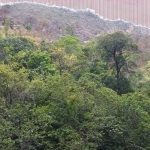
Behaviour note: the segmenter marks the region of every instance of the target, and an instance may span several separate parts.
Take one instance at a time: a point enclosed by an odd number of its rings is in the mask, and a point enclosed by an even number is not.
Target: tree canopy
[[[104,61],[106,61],[107,64],[110,69],[116,80],[116,90],[118,94],[120,94],[128,92],[128,90],[121,89],[121,86],[125,85],[125,81],[128,84],[129,84],[126,77],[128,75],[131,73],[136,65],[135,62],[136,57],[137,59],[138,48],[137,46],[129,36],[120,31],[116,32],[111,34],[109,34],[102,38],[99,42],[99,46],[98,46],[101,50],[102,55],[101,56]],[[124,87],[127,88],[129,87]]]
[[[76,37],[68,36],[64,36],[54,43],[50,43],[42,40],[42,42],[36,42],[32,39],[24,37],[16,37],[12,36],[0,37],[0,128],[0,149],[13,150],[146,150],[150,149],[150,87],[148,83],[149,79],[149,62],[145,67],[134,70],[136,54],[138,49],[136,45],[129,36],[121,32],[117,32],[105,36],[98,40],[93,40],[86,45],[82,45]]]

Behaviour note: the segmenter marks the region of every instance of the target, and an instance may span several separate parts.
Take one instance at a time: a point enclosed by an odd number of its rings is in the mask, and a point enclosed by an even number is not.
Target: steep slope
[[[32,28],[33,29],[37,30],[46,34],[52,34],[54,39],[56,39],[62,35],[66,34],[70,29],[71,34],[73,34],[78,37],[82,39],[82,41],[88,40],[92,38],[95,38],[96,36],[117,31],[117,30],[121,30],[127,33],[145,35],[145,34],[150,35],[150,29],[141,26],[137,26],[132,23],[119,20],[114,21],[106,20],[101,19],[98,15],[93,14],[90,10],[84,11],[81,10],[77,11],[71,10],[66,8],[52,7],[47,7],[43,5],[27,3],[21,3],[7,6],[9,5],[2,6],[0,9],[0,15],[1,13],[0,20],[0,24],[3,25],[4,23],[4,18],[10,18],[12,23],[12,28],[17,25],[25,26],[29,24]]]
[[[94,39],[104,35],[105,34],[114,32],[118,30],[121,30],[128,34],[131,34],[135,41],[139,46],[140,49],[143,53],[143,62],[146,62],[149,58],[149,54],[150,46],[149,42],[150,38],[150,29],[142,26],[137,26],[130,22],[127,22],[120,20],[113,21],[109,20],[103,19],[99,16],[95,14],[90,10],[85,10],[87,11],[80,10],[76,11],[71,9],[65,8],[54,7],[50,7],[43,5],[35,3],[15,3],[17,4],[0,6],[0,25],[3,26],[6,18],[9,18],[11,21],[10,25],[12,29],[19,29],[20,31],[24,29],[25,31],[26,26],[30,26],[32,32],[33,31],[38,32],[41,36],[42,37],[43,35],[50,39],[47,39],[53,41],[58,40],[60,36],[68,34],[81,38],[81,42],[85,42],[91,39]]]

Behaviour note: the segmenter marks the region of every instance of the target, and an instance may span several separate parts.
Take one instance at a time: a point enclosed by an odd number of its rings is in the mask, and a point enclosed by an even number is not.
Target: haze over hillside
[[[11,27],[13,28],[18,25],[22,27],[24,27],[29,24],[31,27],[33,29],[46,34],[51,34],[53,37],[55,39],[67,33],[67,27],[68,29],[69,27],[72,32],[71,34],[81,38],[83,42],[84,41],[88,40],[97,36],[117,31],[117,30],[121,30],[125,32],[125,33],[134,34],[146,35],[150,35],[150,31],[147,27],[137,26],[130,22],[125,22],[121,20],[112,21],[108,20],[104,20],[102,19],[97,15],[93,14],[90,10],[84,11],[79,10],[77,11],[70,10],[72,9],[57,7],[49,7],[42,5],[30,3],[19,3],[21,4],[8,5],[2,6],[0,9],[1,16],[0,17],[0,24],[3,25],[6,18],[9,18],[11,21]]]
[[[64,35],[71,35],[80,38],[81,42],[87,43],[89,40],[98,38],[106,34],[116,32],[114,31],[122,30],[124,33],[132,35],[134,41],[138,44],[139,48],[143,53],[142,64],[147,62],[147,57],[149,57],[149,52],[150,46],[149,42],[150,36],[150,29],[145,27],[136,25],[130,22],[126,22],[121,20],[111,21],[113,20],[105,20],[101,18],[97,15],[92,12],[93,11],[87,10],[86,11],[80,10],[76,11],[72,9],[59,7],[49,7],[44,5],[32,3],[18,3],[11,5],[5,5],[0,7],[0,26],[4,26],[6,18],[10,19],[11,23],[10,24],[11,28],[16,32],[18,30],[20,36],[28,25],[31,29],[30,30],[31,34],[35,37],[43,38],[49,41],[54,41],[58,39]]]
[[[0,3],[19,2],[24,2],[22,1],[31,2],[35,2],[49,5],[50,6],[56,5],[57,6],[65,6],[69,8],[73,8],[77,10],[80,9],[85,9],[89,8],[95,10],[95,12],[99,14],[105,18],[108,18],[113,20],[117,20],[118,18],[135,23],[136,24],[140,24],[144,26],[150,27],[150,17],[149,19],[150,13],[149,9],[150,5],[150,1],[148,0],[0,0]]]

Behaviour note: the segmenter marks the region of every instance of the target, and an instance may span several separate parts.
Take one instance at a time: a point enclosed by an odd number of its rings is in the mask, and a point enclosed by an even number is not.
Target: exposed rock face
[[[98,36],[104,35],[105,34],[114,32],[118,30],[121,30],[128,34],[141,35],[150,35],[150,29],[141,26],[137,26],[132,23],[128,22],[125,22],[121,20],[112,21],[108,20],[104,20],[102,19],[98,16],[89,11],[72,11],[69,9],[65,8],[51,7],[47,7],[43,5],[34,4],[28,3],[22,3],[20,4],[9,5],[1,6],[0,9],[0,24],[4,26],[4,22],[5,18],[10,18],[11,22],[11,28],[13,28],[13,26],[19,25],[23,27],[27,25],[29,25],[34,29],[39,32],[40,32],[53,35],[53,40],[57,39],[61,36],[67,34],[71,34],[78,37],[83,41],[87,41]]]

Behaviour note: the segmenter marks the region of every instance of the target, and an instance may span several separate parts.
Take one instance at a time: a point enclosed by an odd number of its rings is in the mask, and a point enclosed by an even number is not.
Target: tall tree
[[[7,38],[8,34],[8,33],[10,25],[10,21],[11,20],[7,19],[5,21],[4,31],[5,29],[5,35]]]
[[[128,90],[127,91],[121,88],[122,84],[121,83],[125,81],[127,84],[128,82],[126,76],[127,75],[128,75],[132,72],[134,67],[136,66],[135,61],[135,60],[137,57],[138,48],[137,46],[127,34],[126,36],[123,32],[119,31],[114,33],[104,36],[101,40],[100,39],[98,46],[101,50],[102,54],[102,58],[106,61],[110,69],[114,76],[114,78],[116,81],[116,85],[115,89],[118,94],[126,93]]]
[[[84,61],[83,56],[84,58],[84,54],[82,50],[82,46],[79,43],[79,39],[75,38],[77,37],[67,36],[62,36],[60,40],[56,41],[53,45],[50,50],[50,54],[52,59],[52,63],[54,63],[59,71],[60,71],[60,75],[61,74],[66,71],[71,72],[69,73],[74,73],[74,74],[80,69],[81,65]],[[79,65],[80,63],[80,67]]]

